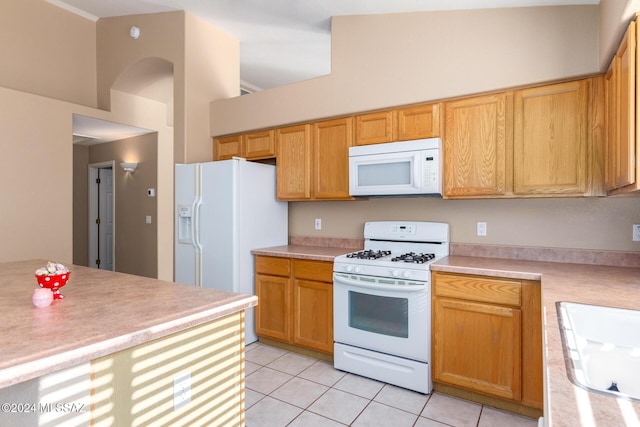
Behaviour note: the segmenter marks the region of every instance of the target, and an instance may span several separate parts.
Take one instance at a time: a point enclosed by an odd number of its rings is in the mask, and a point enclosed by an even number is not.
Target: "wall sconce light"
[[[139,27],[135,26],[132,26],[130,29],[130,37],[135,40],[137,40],[139,37],[141,32]]]
[[[135,171],[138,165],[138,163],[122,162],[120,164],[124,171],[132,173]]]

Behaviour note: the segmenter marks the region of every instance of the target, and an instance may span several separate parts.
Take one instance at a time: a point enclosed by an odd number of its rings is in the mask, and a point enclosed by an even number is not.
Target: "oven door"
[[[334,342],[363,348],[419,361],[428,362],[430,358],[431,310],[431,300],[430,283],[415,282],[334,272],[333,280],[334,306]]]

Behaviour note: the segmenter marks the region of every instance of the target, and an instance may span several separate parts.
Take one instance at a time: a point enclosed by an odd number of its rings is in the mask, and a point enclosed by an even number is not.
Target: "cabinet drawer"
[[[304,279],[332,283],[333,267],[333,263],[329,262],[321,261],[293,260],[293,265],[295,279]]]
[[[440,297],[445,297],[485,302],[517,306],[521,306],[521,293],[522,283],[518,281],[514,281],[491,278],[480,276],[466,276],[450,274],[445,274],[433,272],[434,291],[434,295]]]
[[[258,273],[272,275],[289,277],[291,269],[290,264],[290,260],[286,258],[273,257],[265,256],[255,256],[255,272]]]

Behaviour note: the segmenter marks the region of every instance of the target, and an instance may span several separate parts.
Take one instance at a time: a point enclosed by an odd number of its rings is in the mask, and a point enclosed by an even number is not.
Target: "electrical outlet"
[[[477,222],[477,236],[487,236],[487,223],[485,222]]]
[[[191,379],[190,372],[179,377],[175,377],[173,381],[174,407],[174,411],[186,405],[191,401]]]
[[[640,224],[634,224],[633,227],[632,240],[640,242]]]
[[[316,218],[315,221],[315,230],[321,230],[322,228],[322,220],[320,218]]]

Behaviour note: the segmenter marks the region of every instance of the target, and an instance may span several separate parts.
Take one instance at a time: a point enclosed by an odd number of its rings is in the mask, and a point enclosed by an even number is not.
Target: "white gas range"
[[[449,226],[445,223],[400,221],[366,222],[364,229],[365,246],[364,250],[336,257],[334,261],[334,364],[336,368],[424,393],[430,393],[432,389],[431,371],[431,277],[429,265],[449,254]]]

